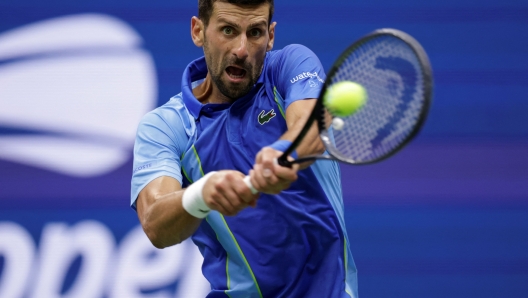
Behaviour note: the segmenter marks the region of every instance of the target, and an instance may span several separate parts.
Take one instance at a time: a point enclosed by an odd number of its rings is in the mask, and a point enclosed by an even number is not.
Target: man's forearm
[[[158,248],[163,248],[177,244],[190,237],[197,229],[201,221],[201,219],[192,216],[183,209],[181,201],[184,190],[181,190],[153,198],[155,202],[149,205],[146,210],[138,210],[138,215],[140,211],[144,215],[140,217],[143,229],[154,246]],[[142,198],[138,198],[140,201]]]
[[[288,127],[288,131],[283,134],[280,139],[284,139],[292,141],[299,135],[311,113],[315,104],[316,99],[309,99],[305,100],[300,100],[293,103],[288,107],[286,114],[286,119]],[[317,123],[313,123],[310,129],[296,149],[297,155],[300,157],[311,155],[320,154],[324,153],[325,148],[319,137],[319,132],[317,127]],[[304,168],[312,163],[305,163],[300,167]]]

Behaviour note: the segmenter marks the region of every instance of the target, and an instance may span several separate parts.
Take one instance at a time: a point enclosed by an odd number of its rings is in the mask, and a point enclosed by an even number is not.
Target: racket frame
[[[432,69],[427,54],[421,45],[410,35],[400,30],[389,28],[382,28],[374,31],[364,36],[349,46],[338,58],[334,63],[328,73],[315,105],[305,125],[299,134],[288,148],[277,160],[280,165],[289,167],[293,164],[316,160],[316,159],[337,160],[345,163],[357,165],[370,164],[378,162],[392,156],[404,147],[418,134],[426,120],[432,100],[433,86],[433,80]],[[423,76],[423,85],[424,103],[419,115],[418,120],[412,130],[401,143],[386,154],[381,155],[377,158],[365,161],[359,161],[344,157],[338,151],[333,144],[326,128],[325,117],[325,111],[323,101],[325,93],[331,80],[338,71],[341,65],[348,57],[350,53],[354,51],[364,43],[370,40],[384,35],[390,35],[399,39],[408,45],[415,53],[420,65]],[[287,159],[302,141],[310,129],[314,121],[317,121],[318,128],[320,137],[326,149],[330,155],[314,155],[302,157],[292,161],[288,161]]]

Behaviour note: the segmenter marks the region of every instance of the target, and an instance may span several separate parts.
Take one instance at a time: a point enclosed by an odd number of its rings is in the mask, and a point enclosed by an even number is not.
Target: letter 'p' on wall
[[[51,298],[64,297],[87,298],[112,297],[147,297],[144,290],[162,289],[156,292],[156,297],[205,297],[209,291],[209,285],[202,275],[200,270],[203,259],[195,246],[189,241],[173,247],[161,250],[154,248],[143,232],[140,226],[135,227],[126,234],[118,246],[110,229],[99,221],[85,220],[72,225],[60,222],[50,222],[44,226],[38,247],[26,228],[12,222],[0,222],[0,257],[3,261],[0,265],[0,298]],[[73,265],[80,257],[81,261],[75,276],[68,276]],[[169,286],[177,284],[176,288],[169,290]],[[68,279],[70,283],[65,287]]]

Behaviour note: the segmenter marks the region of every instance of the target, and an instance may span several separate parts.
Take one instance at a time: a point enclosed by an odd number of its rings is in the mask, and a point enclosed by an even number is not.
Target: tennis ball
[[[329,86],[329,87],[324,96],[324,105],[332,114],[341,117],[345,117],[354,113],[365,104],[367,97],[367,90],[361,85],[351,81],[342,81]]]

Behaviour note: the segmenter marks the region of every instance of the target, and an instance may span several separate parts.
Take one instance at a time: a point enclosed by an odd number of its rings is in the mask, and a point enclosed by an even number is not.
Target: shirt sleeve
[[[188,138],[179,113],[167,113],[161,107],[144,116],[138,127],[134,148],[133,171],[131,186],[131,208],[136,209],[136,201],[139,194],[144,187],[153,180],[162,176],[167,176],[172,177],[182,184],[181,164],[180,159],[185,149]]]
[[[283,49],[279,61],[280,64],[277,83],[277,87],[279,92],[284,98],[286,108],[292,103],[297,100],[312,98],[317,98],[323,86],[326,75],[318,57],[309,49],[301,45],[296,44],[287,46]]]

